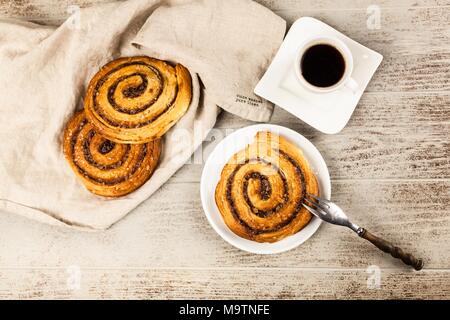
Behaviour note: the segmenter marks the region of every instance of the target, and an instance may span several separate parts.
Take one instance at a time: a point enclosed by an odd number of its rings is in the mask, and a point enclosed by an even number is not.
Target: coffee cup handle
[[[352,91],[354,93],[356,93],[359,88],[359,84],[352,78],[349,78],[345,84],[345,88],[346,87]]]

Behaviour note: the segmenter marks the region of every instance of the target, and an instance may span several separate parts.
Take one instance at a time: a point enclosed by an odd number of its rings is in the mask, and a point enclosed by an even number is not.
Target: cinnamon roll
[[[64,133],[63,150],[66,158],[76,175],[86,187],[88,190],[97,195],[108,197],[118,197],[126,195],[134,191],[145,183],[152,175],[157,165],[159,159],[161,148],[160,140],[155,140],[145,144],[139,145],[134,145],[117,143],[109,140],[96,132],[95,128],[87,120],[84,111],[76,114],[68,123]]]
[[[216,188],[215,195],[216,203],[225,223],[233,232],[241,237],[258,242],[277,242],[300,231],[309,223],[312,217],[310,213],[301,206],[307,193],[319,196],[319,190],[317,180],[301,150],[284,138],[268,132],[258,132],[253,143],[233,156],[223,169],[220,180]]]
[[[161,137],[185,114],[189,107],[192,97],[192,85],[190,72],[179,63],[174,67],[163,61],[147,57],[133,57],[131,58],[121,58],[113,61],[104,66],[92,79],[86,93],[85,102],[86,116],[98,132],[112,141],[120,143],[138,144],[148,142]]]

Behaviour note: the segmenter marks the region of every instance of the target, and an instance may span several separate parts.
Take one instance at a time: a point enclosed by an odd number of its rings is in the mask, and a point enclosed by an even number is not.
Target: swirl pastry
[[[307,161],[304,157],[301,150],[285,139],[269,132],[259,132],[253,143],[233,156],[223,169],[220,180],[216,188],[215,197],[216,203],[226,224],[233,232],[241,237],[258,242],[276,242],[301,230],[309,223],[312,217],[310,213],[301,206],[307,193],[319,196],[318,183]]]
[[[174,67],[163,61],[147,57],[133,57],[131,58],[121,58],[113,61],[104,66],[92,79],[86,93],[85,102],[86,116],[98,132],[112,141],[120,143],[138,144],[147,142],[162,137],[188,110],[192,97],[192,85],[190,73],[186,68],[179,64]]]
[[[87,188],[88,190],[97,195],[109,197],[118,197],[126,195],[134,191],[141,186],[150,178],[154,171],[159,159],[161,147],[160,140],[155,140],[149,143],[140,145],[119,144],[111,141],[98,134],[94,128],[87,120],[83,111],[76,114],[69,122],[64,133],[63,149],[66,158],[75,173]]]

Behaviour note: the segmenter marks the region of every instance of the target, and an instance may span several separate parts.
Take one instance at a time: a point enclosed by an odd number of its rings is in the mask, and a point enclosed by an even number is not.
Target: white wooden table
[[[106,232],[87,233],[48,226],[11,214],[2,213],[0,217],[0,298],[228,298],[261,299],[278,298],[288,299],[307,298],[450,298],[450,0],[361,0],[357,1],[309,0],[258,0],[292,23],[300,16],[314,16],[337,28],[363,44],[382,53],[386,58],[369,87],[347,128],[338,135],[328,136],[317,132],[282,110],[276,109],[272,122],[294,129],[312,140],[324,155],[332,175],[333,199],[342,205],[356,221],[407,250],[425,258],[426,269],[419,273],[413,272],[348,231],[324,224],[313,238],[300,247],[288,253],[271,256],[257,256],[242,252],[225,243],[210,227],[202,211],[199,194],[200,165],[186,165],[156,194],[121,222]],[[106,0],[28,0],[16,1],[0,0],[0,16],[24,19],[53,24],[59,23],[66,17],[68,5],[89,6]],[[238,128],[251,123],[225,113],[218,122],[219,128]],[[379,8],[381,15],[379,29],[367,26],[367,18]],[[380,287],[375,282],[376,270],[380,270]],[[374,1],[379,7],[369,7]]]

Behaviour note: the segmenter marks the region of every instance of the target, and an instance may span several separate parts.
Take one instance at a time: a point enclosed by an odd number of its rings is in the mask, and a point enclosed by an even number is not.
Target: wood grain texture
[[[450,288],[442,279],[449,278],[450,272],[437,270],[420,272],[420,274],[402,271],[381,269],[381,281],[379,289],[368,287],[369,275],[366,270],[290,269],[233,269],[222,268],[213,269],[80,269],[80,289],[73,285],[66,269],[40,269],[0,270],[0,298],[40,299],[44,298],[63,299],[93,298],[98,299],[200,299],[206,298],[215,299],[344,299],[351,297],[358,299],[420,299],[424,298],[445,299],[450,295]]]
[[[23,268],[77,265],[88,268],[119,268],[123,267],[138,268],[152,267],[159,268],[178,268],[263,267],[348,268],[365,268],[371,264],[404,270],[402,263],[385,255],[367,242],[348,230],[331,225],[323,224],[317,233],[299,248],[286,253],[270,256],[262,256],[245,253],[233,247],[221,239],[209,225],[203,212],[197,183],[169,183],[122,221],[106,232],[88,233],[52,227],[8,214],[2,215],[0,239],[0,266]],[[335,180],[333,184],[333,199],[345,209],[354,221],[410,252],[424,258],[427,268],[439,269],[450,268],[450,252],[447,245],[450,219],[447,208],[450,204],[450,181],[353,181]]]
[[[381,92],[436,91],[449,90],[450,80],[448,76],[450,72],[450,52],[447,44],[450,39],[450,11],[448,7],[429,7],[425,8],[391,8],[381,9],[381,20],[380,29],[370,30],[366,24],[368,16],[366,10],[353,10],[323,11],[317,12],[304,10],[293,11],[289,10],[277,12],[289,22],[293,22],[301,16],[313,16],[329,24],[364,45],[384,55],[384,60],[380,68],[367,88],[367,92]]]
[[[277,107],[270,123],[288,127],[301,133],[313,142],[321,152],[329,168],[332,179],[450,179],[450,173],[450,97],[449,93],[370,93],[364,95],[347,127],[339,135],[325,135],[317,131],[282,109]],[[216,127],[220,130],[215,130],[208,139],[215,141],[205,143],[202,150],[202,157],[206,158],[214,146],[227,134],[239,128],[253,123],[225,113],[220,118]],[[177,173],[172,180],[180,182],[199,182],[202,166],[192,159],[191,163]]]
[[[15,215],[2,213],[0,221],[0,298],[94,298],[151,299],[172,298],[315,299],[450,298],[450,252],[447,247],[450,233],[450,0],[376,0],[381,10],[381,28],[373,30],[366,28],[367,8],[373,0],[321,0],[258,0],[291,23],[301,16],[312,16],[320,19],[367,46],[382,53],[385,59],[369,86],[348,126],[338,135],[330,136],[319,133],[278,107],[271,122],[291,128],[303,134],[313,142],[323,154],[332,175],[333,199],[341,205],[357,223],[425,260],[425,271],[416,274],[347,230],[323,224],[317,233],[301,247],[280,255],[260,256],[244,253],[227,244],[210,227],[203,213],[199,197],[199,181],[202,164],[187,164],[158,192],[120,223],[106,232],[88,233],[40,224]],[[0,17],[26,19],[40,23],[59,24],[67,17],[69,4],[86,7],[111,0],[0,0]],[[253,123],[225,113],[218,120],[213,142],[204,144],[204,158],[224,134]],[[372,265],[381,267],[381,288],[368,290],[366,268]],[[80,267],[81,290],[69,290],[68,266]]]
[[[379,92],[392,91],[396,92],[429,90],[440,91],[450,89],[450,53],[447,45],[450,41],[450,10],[447,2],[431,1],[418,2],[408,1],[385,1],[380,4],[381,12],[381,28],[373,30],[367,28],[366,23],[368,15],[366,9],[372,3],[368,1],[358,2],[355,7],[352,1],[336,2],[326,1],[317,7],[313,1],[259,1],[271,7],[290,24],[302,16],[311,16],[320,19],[365,45],[383,54],[385,58],[384,62],[367,89],[368,92]],[[0,5],[0,16],[6,16],[37,21],[42,23],[59,24],[69,15],[68,10],[69,5],[77,5],[81,7],[87,7],[95,3],[105,3],[111,1],[103,0],[53,1],[49,0],[32,0],[12,2],[1,0]]]
[[[267,7],[276,12],[281,11],[297,11],[304,10],[325,12],[330,11],[334,12],[344,10],[346,11],[365,10],[370,6],[375,4],[384,9],[432,8],[450,6],[450,1],[446,0],[400,0],[396,1],[388,0],[379,0],[375,2],[371,0],[342,0],[338,2],[333,0],[324,0],[320,1],[312,0],[257,0],[255,1]],[[116,0],[17,0],[0,0],[0,15],[10,17],[19,17],[27,19],[40,20],[60,20],[68,15],[67,8],[73,5],[81,7],[88,7],[96,4],[113,2]]]

